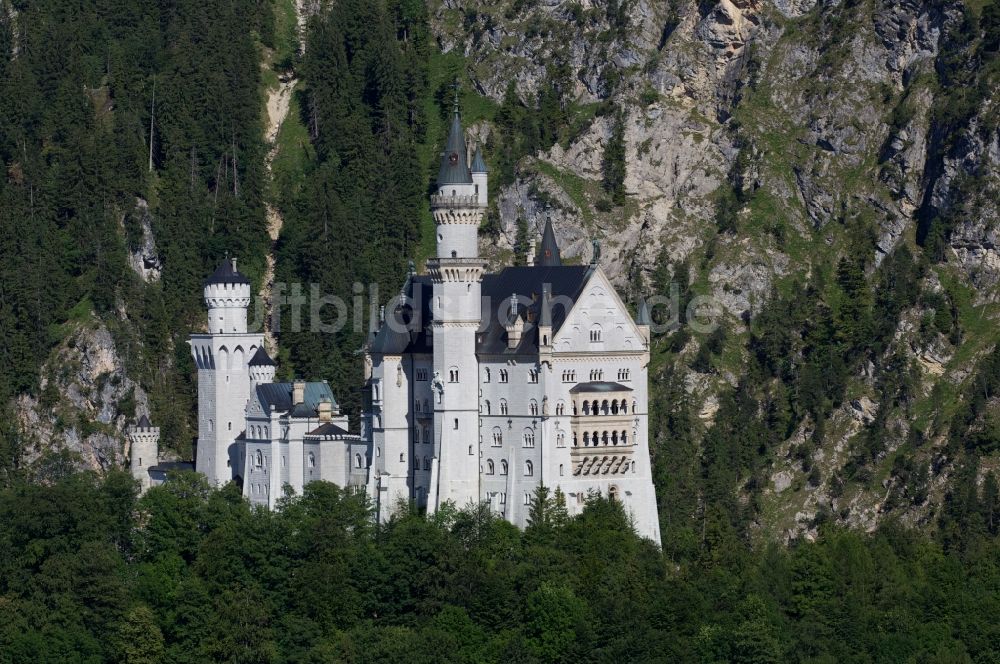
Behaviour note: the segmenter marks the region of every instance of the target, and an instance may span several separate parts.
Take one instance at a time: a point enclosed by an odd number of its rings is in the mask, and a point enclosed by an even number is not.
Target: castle
[[[386,520],[401,501],[411,501],[431,514],[448,501],[459,507],[480,502],[516,525],[525,527],[532,495],[540,485],[563,491],[570,514],[579,512],[592,492],[621,501],[640,534],[659,543],[660,536],[648,445],[649,312],[643,303],[634,321],[599,265],[597,246],[591,265],[563,265],[550,221],[530,265],[489,273],[478,253],[478,229],[487,205],[487,169],[478,148],[471,163],[456,106],[431,203],[437,231],[437,250],[422,276],[412,270],[399,295],[379,316],[365,345],[364,405],[358,434],[352,434],[326,382],[275,383],[275,364],[265,351],[261,334],[247,332],[247,311],[251,300],[250,281],[228,260],[205,282],[204,295],[208,311],[208,333],[192,335],[190,342],[198,373],[198,441],[195,467],[217,486],[236,479],[250,503],[272,507],[288,488],[299,494],[305,484],[317,478],[368,493],[379,520]],[[155,464],[156,458],[135,436],[148,436],[148,420],[133,430],[133,472],[146,484],[154,471],[135,464],[136,448]]]

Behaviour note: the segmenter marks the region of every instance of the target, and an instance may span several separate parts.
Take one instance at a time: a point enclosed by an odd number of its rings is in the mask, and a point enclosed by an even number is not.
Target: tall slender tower
[[[479,500],[479,425],[478,364],[476,354],[476,333],[481,321],[481,281],[486,262],[478,257],[478,228],[484,213],[487,198],[485,168],[480,157],[475,180],[468,164],[468,155],[456,97],[453,116],[437,180],[437,190],[430,200],[437,231],[437,255],[427,265],[433,284],[434,454],[428,505],[429,513],[450,499],[459,507]]]
[[[189,341],[198,371],[198,441],[196,453],[196,470],[204,474],[213,485],[221,485],[244,473],[241,464],[242,455],[236,441],[244,427],[246,406],[250,395],[251,379],[248,363],[263,344],[263,335],[247,332],[247,313],[251,300],[251,285],[249,279],[237,270],[235,259],[228,259],[204,282],[204,296],[208,312],[208,334],[192,334]]]
[[[151,479],[149,473],[149,468],[158,465],[158,445],[160,434],[159,428],[153,426],[147,416],[143,415],[135,425],[129,428],[128,434],[130,441],[130,468],[132,476],[140,482],[140,492],[143,493],[151,487]]]

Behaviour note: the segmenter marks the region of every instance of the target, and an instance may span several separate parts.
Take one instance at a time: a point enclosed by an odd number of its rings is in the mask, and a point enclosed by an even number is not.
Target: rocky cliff
[[[843,257],[862,259],[870,279],[885,257],[904,244],[933,263],[918,285],[923,301],[903,312],[883,359],[901,352],[920,371],[911,409],[876,402],[883,362],[861,367],[823,426],[823,443],[803,455],[798,451],[818,426],[807,420],[772,454],[758,522],[766,530],[791,535],[811,532],[820,513],[856,526],[873,527],[886,513],[901,514],[912,522],[928,522],[948,491],[951,457],[943,452],[945,412],[996,339],[997,230],[1000,219],[1000,138],[996,118],[997,59],[985,50],[977,10],[957,2],[797,1],[648,2],[644,0],[461,2],[447,0],[434,8],[434,29],[442,49],[463,54],[470,79],[481,93],[501,104],[511,80],[525,105],[533,105],[557,67],[572,73],[570,104],[579,109],[600,105],[621,113],[625,152],[625,202],[612,206],[602,185],[607,147],[615,129],[615,112],[597,113],[579,132],[523,159],[496,198],[499,240],[483,247],[496,260],[509,260],[521,219],[537,230],[544,214],[551,214],[565,253],[589,260],[591,237],[603,240],[604,266],[630,296],[650,289],[656,270],[676,271],[683,263],[693,291],[713,296],[725,313],[729,349],[708,375],[687,366],[700,338],[656,370],[680,370],[707,429],[717,409],[719,392],[733,389],[746,365],[748,332],[755,317],[788,283],[808,281]],[[852,442],[869,433],[881,408],[885,445],[856,480],[842,486]],[[898,456],[934,465],[919,491],[905,495]],[[931,439],[930,447],[901,452],[916,413],[940,426],[920,427]],[[945,307],[965,334],[928,333],[923,321]],[[988,454],[983,468],[997,465]]]

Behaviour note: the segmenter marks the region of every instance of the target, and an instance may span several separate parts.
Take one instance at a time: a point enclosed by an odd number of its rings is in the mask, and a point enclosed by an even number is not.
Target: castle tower
[[[228,259],[204,282],[204,296],[207,308],[207,334],[193,334],[189,341],[198,371],[198,441],[196,455],[196,470],[204,474],[213,485],[221,485],[244,473],[241,467],[242,454],[236,442],[244,428],[246,406],[250,397],[251,381],[249,361],[263,344],[263,335],[247,332],[247,313],[251,300],[251,282],[237,270],[235,259]]]
[[[474,156],[472,164],[470,169],[475,191],[478,198],[479,206],[485,208],[488,203],[488,181],[487,183],[488,173],[487,168],[483,158],[481,148],[477,146]]]
[[[481,281],[486,262],[478,257],[478,229],[484,213],[487,198],[485,165],[479,153],[475,176],[467,164],[467,150],[456,98],[453,116],[437,179],[437,193],[431,197],[431,206],[437,230],[437,258],[428,261],[428,270],[433,284],[434,456],[431,472],[428,511],[432,512],[447,500],[460,507],[479,500],[479,429],[478,364],[476,356],[475,335],[481,320]]]
[[[148,469],[158,464],[158,446],[160,434],[159,428],[152,426],[147,416],[143,415],[136,424],[129,428],[128,434],[130,441],[130,468],[132,476],[140,483],[140,493],[147,491],[151,485],[151,480]]]

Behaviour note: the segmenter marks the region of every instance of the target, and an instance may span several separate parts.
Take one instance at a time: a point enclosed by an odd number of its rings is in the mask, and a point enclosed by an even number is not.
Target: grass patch
[[[303,124],[300,97],[298,84],[291,94],[288,114],[278,131],[276,139],[277,150],[272,165],[271,199],[283,205],[287,201],[294,200],[304,181],[308,165],[316,156],[306,126]]]
[[[585,223],[589,226],[593,219],[593,211],[590,206],[586,192],[588,181],[574,173],[562,170],[544,161],[536,160],[535,165],[539,173],[543,174],[553,179],[579,209]]]

